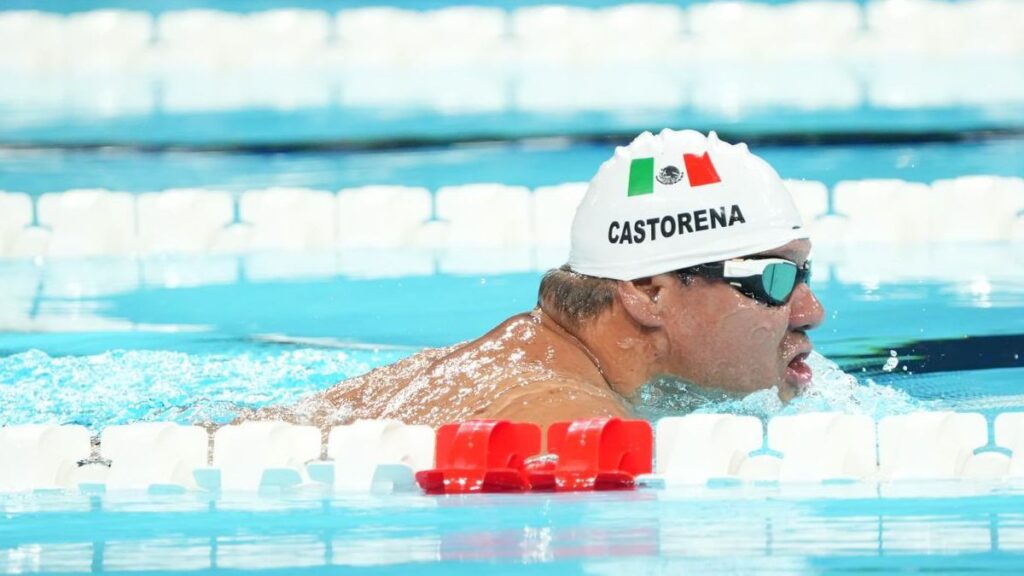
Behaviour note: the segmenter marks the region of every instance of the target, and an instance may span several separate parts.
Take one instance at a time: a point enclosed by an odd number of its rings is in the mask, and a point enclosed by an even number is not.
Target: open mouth
[[[811,382],[813,377],[811,367],[805,362],[810,352],[803,352],[794,357],[789,363],[786,370],[785,380],[802,392]]]

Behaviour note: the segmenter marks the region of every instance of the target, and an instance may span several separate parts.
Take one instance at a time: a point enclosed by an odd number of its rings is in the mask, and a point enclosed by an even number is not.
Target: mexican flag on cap
[[[707,151],[703,155],[685,154],[681,157],[684,174],[680,174],[679,168],[669,165],[661,167],[659,181],[668,185],[674,184],[679,181],[685,176],[691,188],[720,182],[720,178]],[[634,158],[630,163],[628,186],[628,196],[636,196],[654,193],[655,169],[655,159],[652,157]]]

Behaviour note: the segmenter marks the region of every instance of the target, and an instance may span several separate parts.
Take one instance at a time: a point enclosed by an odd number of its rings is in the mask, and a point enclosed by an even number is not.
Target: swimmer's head
[[[571,254],[568,265],[545,276],[540,292],[541,306],[582,333],[589,333],[627,365],[642,356],[647,379],[674,378],[708,389],[743,394],[775,386],[783,399],[789,399],[807,385],[811,374],[803,360],[812,349],[806,332],[822,323],[823,309],[806,282],[810,244],[791,196],[775,171],[743,145],[731,145],[697,132],[664,130],[657,136],[645,132],[603,164],[591,183],[573,222]],[[611,385],[624,397],[633,397],[643,382],[626,377]]]
[[[745,144],[733,145],[720,141],[714,131],[707,136],[692,130],[675,131],[666,129],[656,136],[646,131],[625,147],[617,147],[614,156],[603,164],[592,180],[574,218],[569,266],[573,271],[590,276],[620,280],[631,280],[702,264],[752,254],[807,237],[793,200],[778,175],[766,162],[749,152]]]

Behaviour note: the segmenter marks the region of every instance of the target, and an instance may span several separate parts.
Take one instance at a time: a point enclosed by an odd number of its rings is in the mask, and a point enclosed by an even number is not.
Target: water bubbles
[[[691,412],[740,414],[766,418],[782,415],[825,411],[868,415],[877,419],[889,415],[906,413],[925,408],[927,404],[914,399],[902,391],[870,381],[862,382],[844,372],[833,362],[813,351],[806,361],[813,371],[813,381],[802,394],[788,403],[781,402],[776,387],[760,390],[740,398],[704,390],[690,383],[677,380],[663,379],[641,387],[635,402],[641,415],[650,419],[672,415],[684,415]]]
[[[897,353],[895,350],[890,350],[890,357],[886,361],[882,368],[883,372],[891,372],[899,365],[899,361]],[[903,368],[906,369],[906,367]]]
[[[837,364],[817,353],[812,353],[808,360],[814,374],[813,382],[804,393],[789,403],[780,413],[785,414],[830,411],[852,414],[865,414],[877,419],[890,415],[902,414],[928,408],[928,403],[915,399],[905,392],[888,386],[878,384],[869,379],[865,382],[860,382],[854,377],[842,371]]]
[[[666,376],[652,381],[639,388],[632,402],[639,415],[652,420],[663,416],[685,414],[727,399],[726,395],[718,391],[708,390],[686,381]]]
[[[231,421],[243,408],[293,404],[301,398],[346,378],[362,374],[377,366],[398,360],[408,352],[392,351],[380,353],[367,350],[289,349],[282,351],[278,349],[248,349],[201,355],[167,351],[117,350],[89,356],[52,357],[37,349],[0,358],[0,393],[0,421],[9,424],[40,423],[80,423],[96,430],[108,425],[140,421],[169,421],[183,423]]]

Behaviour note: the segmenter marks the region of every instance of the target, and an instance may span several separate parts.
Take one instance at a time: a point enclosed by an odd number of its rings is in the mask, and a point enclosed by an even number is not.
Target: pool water
[[[725,59],[704,84],[671,79],[672,95],[631,106],[612,101],[571,106],[589,71],[556,67],[561,84],[531,103],[524,85],[552,78],[513,66],[493,71],[499,106],[440,108],[431,87],[396,100],[370,78],[338,70],[292,90],[286,79],[258,74],[254,99],[202,100],[245,84],[130,70],[100,78],[33,70],[0,87],[0,189],[32,196],[86,187],[140,193],[183,187],[230,192],[287,186],[332,191],[365,185],[444,186],[489,182],[532,188],[588,180],[614,147],[640,131],[666,126],[721,130],[724,140],[744,139],[786,179],[815,180],[831,188],[842,181],[889,178],[925,183],[968,175],[1024,177],[1024,68],[1017,53],[979,58],[953,49],[934,58],[878,59],[851,49],[849,57],[758,63],[759,71]],[[341,494],[312,488],[255,494],[45,492],[0,495],[0,573],[322,574],[326,573],[533,574],[774,573],[1024,573],[1024,483],[966,481],[911,483],[715,483],[709,486],[597,493],[452,496]],[[226,423],[244,409],[289,403],[422,350],[476,337],[509,316],[534,306],[538,281],[552,258],[524,250],[477,249],[472,258],[493,264],[486,273],[453,273],[445,249],[395,251],[18,260],[0,258],[0,426],[33,423],[82,424],[96,434],[106,426],[133,422]],[[649,418],[692,411],[773,416],[826,410],[881,417],[921,410],[977,411],[987,418],[1024,409],[1024,247],[1020,243],[876,244],[868,237],[856,245],[821,244],[814,250],[814,289],[827,310],[825,323],[812,334],[814,383],[805,395],[784,406],[770,390],[739,399],[703,398],[653,384],[640,394],[640,413]],[[3,10],[40,9],[66,14],[104,8],[160,13],[198,7],[251,13],[281,7],[281,0],[127,2],[123,0],[6,0]],[[289,6],[330,12],[384,4],[375,0],[295,0]],[[385,263],[415,262],[415,274],[354,273],[350,261]],[[449,0],[395,1],[386,4],[419,11],[451,6]],[[482,0],[478,4],[511,10],[544,1]],[[345,92],[368,79],[363,103],[345,102]],[[665,70],[655,66],[638,76],[659,86]],[[405,71],[379,70],[384,82],[412,78]],[[621,2],[568,0],[569,5],[608,6]],[[791,83],[817,94],[809,103]]]
[[[594,573],[695,571],[700,573],[936,570],[1013,572],[1024,569],[1024,518],[1020,486],[964,482],[911,485],[881,496],[877,486],[725,486],[602,494],[456,497],[352,496],[311,492],[252,495],[37,494],[0,496],[0,571],[61,573],[237,570],[258,573],[390,572],[465,573],[478,572]],[[0,262],[0,278],[6,288],[0,306],[0,421],[9,424],[52,422],[84,424],[97,432],[107,425],[140,421],[229,422],[241,409],[287,403],[425,348],[475,337],[513,313],[529,309],[535,302],[541,268],[467,275],[440,272],[444,252],[426,254],[435,272],[389,278],[354,276],[337,266],[337,255],[306,255],[327,265],[298,267],[288,254]],[[784,406],[768,391],[737,401],[681,399],[662,390],[649,390],[643,412],[651,418],[684,410],[771,415],[827,410],[882,416],[920,410],[978,411],[990,419],[1007,410],[1024,410],[1024,260],[1019,246],[1006,243],[909,246],[818,247],[813,287],[828,311],[825,324],[813,334],[815,385],[805,397]],[[295,155],[19,151],[0,154],[0,187],[39,193],[85,184],[142,192],[193,183],[239,190],[263,179],[331,189],[377,181],[426,185],[496,180],[532,186],[585,179],[604,152],[599,145],[562,143],[556,146],[501,145],[405,152]],[[764,155],[787,177],[835,181],[885,175],[925,181],[975,172],[1020,176],[1019,139],[963,144],[767,148]],[[498,249],[487,256],[495,262],[514,261]]]
[[[0,262],[0,278],[35,278],[22,297],[5,300],[7,318],[20,318],[24,329],[0,333],[0,419],[7,423],[76,422],[95,428],[143,419],[226,422],[241,408],[289,402],[428,347],[474,338],[510,315],[533,307],[540,272],[464,276],[448,274],[369,279],[338,275],[314,278],[250,279],[243,275],[229,282],[172,287],[146,284],[138,262],[118,259],[43,264]],[[816,364],[820,378],[827,378],[829,359],[857,378],[860,397],[840,394],[829,400],[805,398],[808,407],[886,415],[887,403],[870,397],[890,388],[931,407],[988,413],[1024,408],[1021,382],[1024,375],[1024,341],[1020,320],[1024,311],[1024,265],[1013,245],[887,249],[887,262],[908,262],[900,281],[874,283],[880,272],[876,249],[845,253],[838,261],[825,249],[817,250],[814,288],[827,310],[826,322],[811,335],[822,359]],[[926,253],[931,261],[975,262],[967,277],[962,269],[912,271]],[[832,374],[821,390],[839,391],[844,380]],[[74,278],[83,295],[71,296],[68,278]],[[759,411],[768,416],[784,409],[767,405]],[[865,388],[870,381],[884,386]],[[120,267],[131,273],[113,274]]]
[[[777,487],[729,487],[677,491],[430,498],[421,496],[357,497],[297,495],[260,498],[148,497],[133,496],[5,498],[4,544],[13,548],[0,558],[0,567],[14,573],[153,572],[199,574],[220,570],[263,574],[388,573],[463,574],[479,573],[583,574],[660,573],[778,573],[869,572],[1012,573],[1020,570],[1024,548],[1024,519],[1019,488],[995,488],[979,485],[938,496],[883,500],[855,485],[783,490]]]

